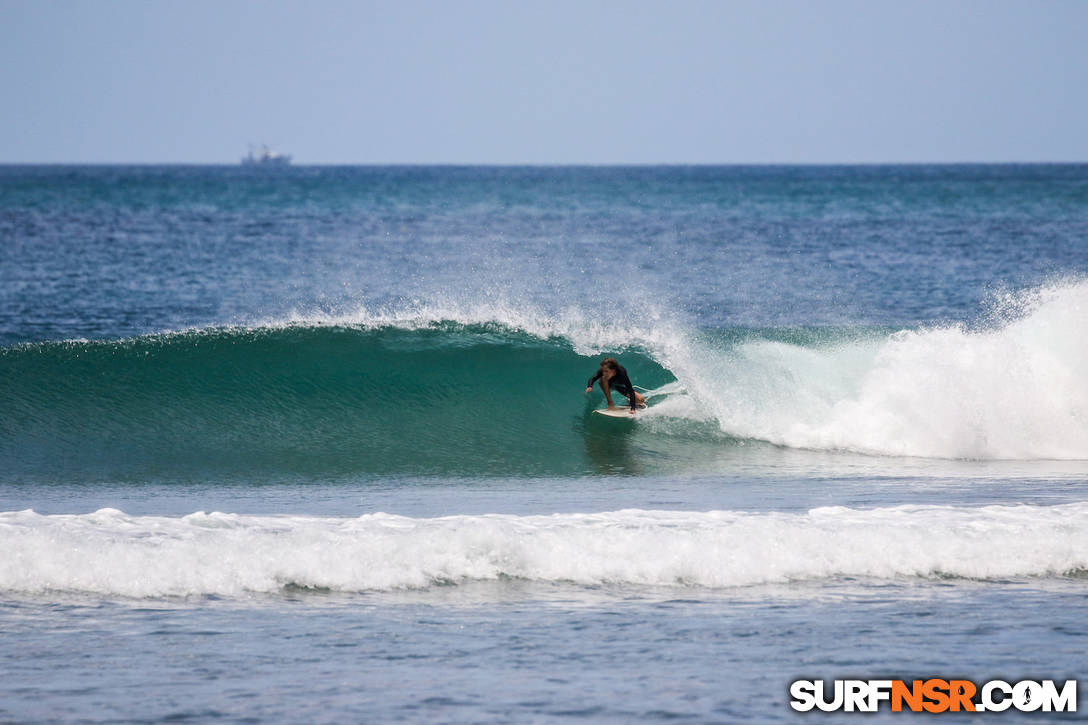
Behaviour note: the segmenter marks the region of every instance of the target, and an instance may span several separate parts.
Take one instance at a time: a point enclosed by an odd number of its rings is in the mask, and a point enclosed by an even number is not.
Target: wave
[[[805,513],[695,512],[626,510],[605,513],[522,516],[496,514],[419,519],[377,513],[353,519],[197,513],[182,517],[130,516],[111,508],[84,515],[41,515],[31,511],[0,513],[0,593],[33,593],[60,591],[135,597],[206,595],[233,596],[298,588],[352,592],[396,590],[510,579],[594,586],[613,585],[722,588],[850,577],[889,579],[910,577],[1000,580],[1016,577],[1081,577],[1088,568],[1088,502],[1051,506],[902,506],[876,509],[818,508]]]
[[[260,327],[193,330],[117,340],[32,343],[0,349],[0,461],[9,480],[41,474],[75,476],[266,474],[568,475],[713,469],[746,442],[759,441],[790,448],[851,451],[879,455],[960,459],[1088,459],[1088,325],[1088,282],[1069,282],[1001,298],[985,327],[952,325],[906,330],[840,328],[691,330],[654,319],[641,328],[603,324],[576,314],[535,317],[491,305],[475,311],[433,310],[397,315],[362,314],[337,319],[301,319]],[[635,423],[604,421],[590,414],[602,397],[582,395],[583,385],[604,352],[618,355],[638,385],[669,390]]]

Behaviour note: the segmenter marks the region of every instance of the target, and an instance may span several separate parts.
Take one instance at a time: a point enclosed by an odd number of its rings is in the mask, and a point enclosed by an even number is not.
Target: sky
[[[1088,0],[685,0],[651,1],[559,0],[305,0],[0,0],[0,163],[236,163],[252,143],[267,143],[302,164],[662,164],[1088,161]]]

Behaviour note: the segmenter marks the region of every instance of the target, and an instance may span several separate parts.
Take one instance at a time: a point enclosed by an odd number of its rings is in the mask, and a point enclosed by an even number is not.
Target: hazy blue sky
[[[0,0],[0,162],[236,162],[251,142],[266,141],[304,163],[684,163],[950,161],[1088,161],[1088,1],[806,0],[619,2],[556,0],[521,2],[360,1],[242,2],[231,0]]]

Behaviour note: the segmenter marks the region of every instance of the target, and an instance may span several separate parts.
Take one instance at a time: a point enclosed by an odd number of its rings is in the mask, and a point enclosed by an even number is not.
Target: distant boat
[[[275,167],[281,167],[288,166],[291,162],[292,156],[278,153],[272,150],[266,145],[262,144],[258,148],[251,144],[248,155],[241,159],[241,165],[246,166]],[[255,149],[260,149],[256,154]]]

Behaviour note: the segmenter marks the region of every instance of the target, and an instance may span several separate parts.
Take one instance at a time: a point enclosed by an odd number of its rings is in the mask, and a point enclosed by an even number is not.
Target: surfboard
[[[595,409],[593,412],[604,416],[618,418],[632,418],[637,417],[639,411],[632,411],[628,406],[624,406],[611,410],[606,408],[604,409]]]

